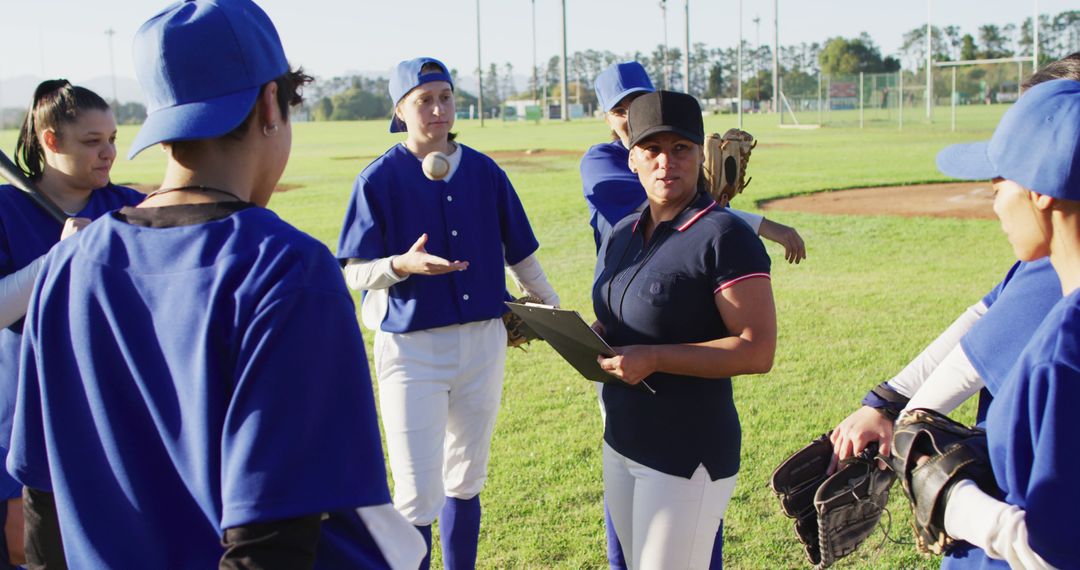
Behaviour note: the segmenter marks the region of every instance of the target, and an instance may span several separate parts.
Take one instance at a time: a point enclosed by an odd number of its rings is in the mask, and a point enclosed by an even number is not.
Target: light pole
[[[738,37],[737,60],[737,72],[736,76],[737,88],[737,102],[738,124],[740,131],[743,127],[742,106],[742,83],[741,79],[742,73],[742,46],[743,42],[742,13],[743,4],[742,0],[738,0]]]
[[[760,53],[760,16],[756,15],[752,21],[754,22],[756,29],[756,39],[753,62],[754,62],[752,71],[755,81],[755,95],[760,106],[760,86],[759,81]]]
[[[114,105],[118,105],[119,101],[118,100],[116,75],[114,62],[113,41],[113,37],[116,33],[114,29],[110,28],[104,32],[108,38],[111,79],[112,85],[113,101]]]
[[[927,0],[928,16],[926,32],[927,43],[926,44],[926,115],[928,120],[932,121],[933,90],[932,75],[932,37],[931,12],[932,0]]]
[[[780,106],[779,75],[779,64],[778,59],[780,49],[778,27],[778,0],[774,0],[774,39],[773,62],[773,102],[772,106],[774,111],[778,113],[781,112]]]
[[[563,121],[569,121],[568,84],[567,37],[566,14],[566,0],[562,0],[562,54],[561,77],[561,117]]]
[[[1034,14],[1032,23],[1033,37],[1033,73],[1038,69],[1039,47],[1039,7],[1038,0],[1035,0],[1034,5]]]
[[[685,18],[685,43],[684,47],[685,51],[684,56],[684,82],[685,92],[689,94],[690,92],[690,39],[689,0],[685,0],[684,4]]]
[[[669,82],[669,66],[667,50],[668,39],[667,32],[667,19],[666,0],[660,0],[659,5],[662,12],[663,36],[663,43],[661,47],[662,71],[663,88],[668,90]]]
[[[533,74],[532,97],[533,101],[537,101],[538,77],[536,54],[536,31],[535,8],[535,0],[531,0],[532,10],[532,62]]]
[[[480,10],[480,0],[476,0],[477,43],[477,56],[478,60],[477,69],[478,91],[478,112],[480,120],[480,126],[484,127],[483,96],[483,70],[481,54]]]

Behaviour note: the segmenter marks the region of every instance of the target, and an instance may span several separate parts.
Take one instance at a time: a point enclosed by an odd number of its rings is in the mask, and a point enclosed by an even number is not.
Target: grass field
[[[726,518],[725,567],[735,569],[808,567],[766,483],[781,458],[844,418],[869,388],[897,371],[967,306],[997,283],[1012,261],[1011,252],[995,221],[829,216],[777,212],[773,219],[797,228],[807,243],[809,258],[797,267],[785,264],[780,247],[770,243],[780,340],[773,370],[767,375],[736,378],[734,385],[744,433],[740,480]],[[528,352],[510,352],[502,408],[494,440],[489,481],[483,496],[485,516],[479,563],[483,568],[597,568],[605,566],[600,449],[602,432],[594,387],[580,378],[546,346],[532,346]],[[896,128],[780,130],[771,116],[747,116],[745,127],[760,140],[751,165],[753,183],[734,205],[754,211],[756,201],[820,190],[944,180],[934,167],[934,154],[948,143],[989,137],[1002,107],[967,109],[961,132],[949,133],[947,110],[938,110],[938,124]],[[589,145],[606,140],[608,132],[599,121],[534,124],[459,121],[460,142],[498,156],[522,198],[541,245],[538,255],[565,305],[591,315],[589,299],[594,252],[578,175],[578,157]],[[360,123],[311,123],[295,125],[293,155],[282,182],[299,188],[276,195],[270,206],[291,222],[334,248],[353,178],[359,170],[398,139],[379,121]],[[938,561],[917,555],[911,545],[884,544],[880,534],[837,568],[937,568]],[[163,154],[151,148],[134,161],[118,160],[113,177],[118,182],[156,182],[163,167]],[[911,540],[905,504],[896,488],[891,506],[893,536]],[[734,125],[734,116],[707,117],[706,129],[721,132]],[[13,149],[14,131],[0,133],[1,148]],[[135,130],[125,127],[119,134],[123,153]],[[534,147],[546,151],[526,156],[495,151],[517,151]],[[974,410],[968,405],[960,416],[969,420]]]

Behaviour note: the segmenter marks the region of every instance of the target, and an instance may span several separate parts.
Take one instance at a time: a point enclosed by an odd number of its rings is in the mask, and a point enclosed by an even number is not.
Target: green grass
[[[807,243],[809,258],[797,267],[785,264],[780,247],[769,242],[780,334],[774,369],[767,375],[737,378],[734,385],[744,433],[742,471],[726,520],[725,566],[729,568],[804,568],[805,560],[767,485],[772,470],[786,455],[843,419],[868,389],[896,372],[968,305],[994,286],[1011,263],[1011,252],[995,222],[920,218],[830,216],[777,212],[768,217],[797,228]],[[494,439],[489,481],[483,496],[485,514],[479,564],[485,568],[598,568],[605,565],[602,507],[601,428],[595,389],[544,345],[533,345],[528,352],[510,351],[502,407]],[[756,201],[828,189],[944,180],[934,167],[934,154],[947,143],[988,138],[1001,108],[972,109],[960,132],[949,132],[948,109],[938,109],[935,125],[913,124],[901,133],[892,125],[806,131],[778,129],[772,116],[746,115],[745,127],[760,139],[750,169],[754,181],[735,206],[756,211]],[[591,314],[589,298],[594,252],[577,170],[579,153],[608,136],[600,121],[534,124],[458,121],[459,140],[484,152],[537,148],[572,151],[501,160],[524,203],[542,247],[538,255],[566,306]],[[293,155],[282,181],[300,188],[276,195],[270,206],[288,220],[334,248],[353,178],[369,162],[401,137],[386,134],[386,122],[295,124]],[[912,546],[888,544],[878,549],[880,533],[837,568],[937,568],[937,561],[917,555]],[[163,168],[163,153],[150,148],[134,161],[118,160],[114,181],[154,183]],[[897,487],[892,504],[892,536],[910,540],[907,511]],[[721,132],[734,125],[733,116],[709,116],[705,128]],[[1,148],[12,150],[15,133],[0,133]],[[126,127],[119,133],[123,152],[135,131]],[[960,416],[971,419],[970,405]]]

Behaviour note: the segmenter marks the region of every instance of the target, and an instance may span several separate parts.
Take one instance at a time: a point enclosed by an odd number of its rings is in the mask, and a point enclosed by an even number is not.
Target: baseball
[[[435,181],[441,180],[446,177],[450,169],[450,164],[449,160],[445,154],[441,152],[435,151],[426,155],[422,162],[422,169],[425,176],[429,179]]]

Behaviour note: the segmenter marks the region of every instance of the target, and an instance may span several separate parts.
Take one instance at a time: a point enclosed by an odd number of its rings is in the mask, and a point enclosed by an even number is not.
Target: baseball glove
[[[899,476],[903,488],[911,504],[913,514],[912,521],[919,550],[937,554],[947,552],[956,541],[946,533],[944,526],[944,514],[950,491],[961,479],[971,479],[985,492],[993,496],[1000,496],[990,465],[985,431],[977,428],[969,428],[952,420],[946,416],[928,409],[915,409],[900,418],[894,429],[892,455],[888,462]],[[929,457],[924,463],[919,461],[924,457]]]
[[[783,462],[773,473],[771,487],[780,499],[782,510],[788,516],[795,519],[795,534],[803,545],[808,560],[818,569],[827,568],[843,557],[855,551],[874,531],[888,502],[889,490],[896,476],[891,471],[879,469],[876,462],[877,447],[874,443],[857,456],[841,463],[836,472],[830,476],[826,474],[834,450],[827,433],[818,438]]]
[[[507,346],[524,349],[523,345],[540,338],[538,334],[530,327],[516,314],[508,310],[502,316],[503,322],[507,332]],[[514,299],[514,303],[542,303],[541,299],[531,296],[525,296]]]
[[[720,204],[727,205],[740,192],[749,185],[751,178],[746,178],[746,171],[751,153],[757,142],[750,133],[736,129],[729,129],[723,136],[713,132],[706,140],[705,149],[705,178],[709,192]]]

